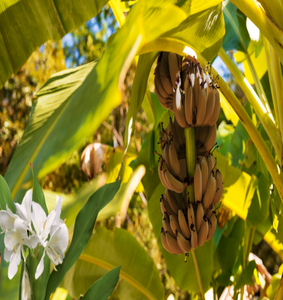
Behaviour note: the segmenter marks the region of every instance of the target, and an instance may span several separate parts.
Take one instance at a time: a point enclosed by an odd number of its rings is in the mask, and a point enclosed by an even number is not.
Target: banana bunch
[[[164,247],[170,254],[179,254],[188,253],[191,249],[195,249],[199,246],[201,246],[212,237],[216,229],[217,221],[214,210],[215,205],[219,202],[223,191],[221,173],[216,168],[215,158],[211,154],[207,157],[203,156],[196,163],[193,182],[194,188],[194,203],[191,203],[189,197],[186,199],[185,192],[181,193],[177,193],[165,188],[165,194],[160,197],[160,206],[163,217],[162,222],[163,226],[161,230],[161,240]]]
[[[182,57],[177,55],[173,53],[161,52],[158,58],[157,62],[157,66],[155,70],[155,92],[157,95],[160,102],[163,107],[168,109],[173,110],[173,91],[176,87],[176,78],[177,80],[176,74],[181,70],[182,64]]]
[[[216,124],[220,110],[220,95],[219,95],[217,83],[213,82],[208,72],[201,67],[199,63],[195,64],[195,63],[186,59],[182,62],[182,57],[173,53],[161,52],[158,59],[155,71],[155,91],[162,106],[173,111],[174,115],[181,127],[185,128],[189,127],[212,126]]]

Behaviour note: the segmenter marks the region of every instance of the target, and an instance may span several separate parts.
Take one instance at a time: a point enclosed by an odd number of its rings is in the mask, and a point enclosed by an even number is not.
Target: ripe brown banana
[[[158,90],[158,91],[163,98],[172,98],[173,101],[173,90],[170,79],[169,78],[170,90],[167,86],[165,89],[164,84],[167,84],[165,77],[161,78],[159,71],[158,65],[155,70],[155,86]],[[163,79],[163,83],[162,81]],[[167,91],[168,89],[168,93]]]
[[[191,245],[190,241],[185,238],[179,231],[177,234],[177,241],[178,245],[183,252],[188,253],[191,249]]]
[[[203,221],[201,225],[200,229],[198,233],[198,246],[202,246],[206,240],[209,232],[209,224],[207,219],[203,219]]]
[[[223,189],[222,177],[220,172],[218,169],[216,172],[216,191],[213,201],[214,205],[216,205],[220,200],[222,195]]]
[[[213,213],[214,209],[214,204],[212,203],[206,211],[206,215],[205,213],[207,219],[209,219]]]
[[[215,160],[212,154],[209,154],[207,160],[208,167],[208,171],[209,173],[213,171],[216,164]]]
[[[174,254],[182,254],[184,253],[180,248],[178,245],[177,241],[171,234],[167,232],[168,233],[165,233],[166,238],[167,242],[168,245],[171,250]]]
[[[180,226],[182,232],[185,238],[189,239],[191,235],[191,234],[188,224],[184,215],[183,211],[180,209],[178,212],[178,222]]]
[[[161,105],[165,108],[168,109],[173,110],[173,99],[169,98],[163,98],[160,93],[156,85],[155,88],[155,93],[157,96]]]
[[[215,94],[212,87],[209,87],[209,91],[207,101],[207,106],[205,118],[203,124],[207,126],[211,118],[214,111],[215,101]]]
[[[176,215],[178,214],[179,206],[171,192],[167,189],[165,189],[165,198],[170,206],[172,210]]]
[[[186,159],[184,158],[179,160],[180,170],[179,179],[183,182],[184,180],[187,176],[187,166]]]
[[[173,195],[174,198],[178,205],[179,209],[181,209],[185,211],[187,208],[187,203],[184,198],[183,193],[177,193],[173,191],[170,191],[171,195]],[[185,190],[184,191],[185,193]]]
[[[170,74],[168,60],[168,52],[161,52],[158,58],[157,62],[158,68],[159,66],[159,71],[160,75],[166,77],[170,77]]]
[[[195,226],[195,215],[192,203],[188,203],[187,217],[188,219],[189,227],[191,230],[191,225]]]
[[[209,126],[206,126],[202,127],[197,127],[195,128],[196,136],[196,145],[199,149],[199,147],[203,147],[209,130]]]
[[[175,253],[174,253],[173,249],[172,251],[167,242],[166,235],[163,228],[162,227],[161,236],[161,240],[162,244],[166,251],[172,254],[177,254]]]
[[[184,132],[184,128],[181,127],[178,123],[176,118],[175,117],[174,123],[178,139],[180,143],[180,145],[184,145],[184,148],[186,143]]]
[[[166,199],[165,199],[163,195],[161,195],[160,202],[160,206],[162,214],[167,213],[168,216],[173,215],[171,214],[175,214],[174,213]]]
[[[177,87],[174,93],[173,98],[173,110],[175,117],[177,120],[180,126],[184,128],[188,127],[185,116],[185,112],[183,103],[184,97],[182,94],[181,87],[181,80],[180,78],[177,84]]]
[[[175,147],[173,143],[170,143],[169,146],[168,150],[168,154],[170,170],[172,170],[172,174],[177,177],[180,173],[180,166],[177,154]]]
[[[162,158],[160,158],[159,163],[158,169],[158,173],[160,180],[164,187],[168,189],[169,188],[170,190],[170,186],[168,186],[168,184],[165,178],[164,173],[165,170],[169,170],[167,168],[167,166],[164,159]]]
[[[169,218],[167,214],[168,213],[164,213],[163,215],[162,224],[165,231],[165,232],[169,232],[171,235],[175,235],[174,234],[171,228]]]
[[[197,112],[196,117],[196,125],[194,126],[202,126],[205,118],[206,113],[207,101],[207,94],[205,89],[201,86],[201,88],[199,92],[198,105],[197,109],[196,107]]]
[[[194,173],[194,201],[197,202],[201,202],[202,200],[202,175],[201,168],[199,163],[196,163]]]
[[[174,177],[168,170],[164,170],[164,177],[169,188],[167,186],[166,188],[174,191],[178,193],[182,193],[187,186],[187,183],[183,183]]]
[[[201,168],[202,180],[202,196],[205,192],[205,191],[207,184],[208,176],[209,172],[207,160],[205,156],[203,156],[200,163]]]
[[[212,202],[213,204],[213,200],[216,190],[216,180],[214,176],[213,172],[210,172],[206,189],[205,193],[203,197],[203,205],[204,209],[208,209],[211,204]]]
[[[201,225],[203,221],[204,213],[204,209],[202,203],[198,203],[197,209],[196,212],[196,228],[197,232],[199,232]]]
[[[166,131],[169,135],[171,134],[172,136],[172,140],[174,144],[176,151],[178,152],[181,146],[181,145],[178,138],[174,124],[170,116],[169,121],[169,123]]]
[[[174,53],[168,53],[168,63],[171,80],[173,88],[176,88],[177,74],[181,69],[181,67],[182,57]]]
[[[174,215],[172,215],[169,217],[170,221],[170,226],[175,236],[177,235],[177,232],[181,232],[182,233],[180,226],[178,222],[178,220],[176,216]]]
[[[214,213],[213,213],[210,218],[209,221],[209,232],[206,240],[208,241],[213,235],[216,229],[217,221],[217,219]]]
[[[209,125],[212,126],[212,125],[216,124],[220,111],[221,108],[220,103],[220,98],[219,93],[217,89],[214,89],[215,97],[215,105],[213,113],[209,122]]]
[[[165,92],[168,96],[166,97],[172,97],[173,100],[173,87],[171,82],[170,77],[166,77],[160,76],[160,80],[162,85]]]
[[[193,118],[194,104],[193,106],[194,101],[193,88],[191,84],[189,74],[188,77],[186,81],[185,82],[184,86],[185,92],[185,100],[184,104],[185,114],[186,121],[189,126],[192,126],[193,124]]]
[[[214,126],[210,126],[208,132],[207,137],[205,141],[203,146],[198,149],[199,156],[202,153],[209,152],[215,144],[216,140],[217,130],[216,124],[212,125]]]

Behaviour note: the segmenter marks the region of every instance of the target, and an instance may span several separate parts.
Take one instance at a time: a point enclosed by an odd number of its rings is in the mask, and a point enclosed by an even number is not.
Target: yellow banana
[[[209,173],[212,172],[215,166],[216,165],[215,160],[212,154],[209,154],[207,160],[208,167],[208,171]]]
[[[178,222],[180,226],[182,232],[184,236],[188,239],[190,238],[191,234],[188,224],[184,215],[183,211],[180,209],[178,212]]]
[[[184,107],[183,103],[184,97],[182,96],[181,87],[181,79],[179,79],[176,90],[173,97],[173,110],[175,117],[177,120],[180,126],[184,128],[188,127],[188,125],[186,121]]]
[[[170,77],[170,74],[168,62],[168,52],[161,52],[158,58],[157,63],[158,68],[159,66],[159,71],[160,75],[166,77]]]
[[[184,87],[185,91],[185,100],[184,104],[185,114],[186,121],[189,126],[192,126],[193,124],[193,107],[194,109],[193,103],[194,99],[193,90],[192,86],[190,82],[190,78],[189,75],[187,79],[186,79]]]
[[[190,241],[185,238],[180,232],[178,232],[177,237],[177,241],[178,245],[183,252],[188,253],[191,249],[191,245]]]
[[[171,188],[168,184],[165,178],[164,173],[165,170],[168,170],[166,165],[165,160],[162,159],[164,158],[160,158],[159,163],[158,169],[158,173],[160,180],[164,187],[168,189],[168,188],[171,189]]]
[[[206,218],[209,219],[213,213],[214,209],[214,204],[212,203],[209,207],[206,212]]]
[[[174,253],[173,249],[172,251],[167,242],[166,235],[163,228],[162,229],[161,236],[161,240],[162,244],[166,251],[172,254],[177,254],[175,253]]]
[[[204,213],[204,209],[202,203],[198,203],[197,209],[196,212],[196,228],[197,232],[199,232],[201,225],[203,221]]]
[[[219,170],[217,170],[216,173],[216,191],[213,201],[214,205],[215,205],[220,201],[222,194],[223,191],[222,176]]]
[[[160,202],[160,206],[162,214],[167,213],[168,216],[173,215],[171,214],[175,214],[174,213],[166,199],[165,199],[163,195],[161,195]]]
[[[166,164],[169,171],[171,172],[171,170],[169,158],[169,143],[167,142],[165,142],[163,146],[162,153],[162,157],[165,161]]]
[[[202,181],[202,196],[205,192],[205,191],[207,184],[208,176],[209,172],[207,160],[205,156],[203,156],[200,163],[201,167]]]
[[[158,90],[158,91],[163,98],[172,98],[173,101],[173,90],[170,79],[168,79],[170,84],[170,88],[169,90],[167,86],[165,90],[164,84],[166,83],[167,84],[165,77],[162,78],[160,75],[158,65],[155,70],[155,86]],[[169,93],[168,93],[166,89],[168,89]]]
[[[202,153],[208,153],[212,148],[215,145],[217,132],[216,124],[212,125],[214,126],[210,126],[208,132],[207,137],[205,141],[203,146],[199,148],[199,154]]]
[[[169,187],[168,189],[172,190],[178,193],[182,193],[187,186],[187,183],[183,183],[174,177],[168,170],[164,170],[164,177]]]
[[[165,198],[169,204],[173,212],[177,215],[178,213],[179,208],[178,204],[175,199],[171,192],[167,189],[165,189]]]
[[[198,246],[202,246],[206,240],[208,236],[209,230],[209,224],[207,219],[203,220],[203,221],[201,225],[200,229],[198,233]]]
[[[199,149],[199,147],[203,147],[209,130],[209,126],[206,126],[202,127],[197,127],[195,128],[196,136],[196,145]]]
[[[204,209],[208,209],[211,204],[212,202],[213,204],[213,200],[216,190],[216,180],[214,176],[213,172],[210,172],[206,189],[205,193],[203,197],[203,205]]]
[[[196,108],[197,112],[196,117],[196,125],[194,126],[202,126],[205,118],[206,113],[207,101],[207,94],[204,88],[201,85],[201,87],[198,100],[198,107]]]
[[[188,219],[189,227],[191,230],[191,225],[195,226],[195,215],[192,203],[188,203],[187,217]]]
[[[221,106],[220,105],[220,98],[219,93],[217,89],[214,89],[215,99],[215,105],[213,113],[209,122],[209,125],[212,126],[212,125],[216,124],[220,111]]]
[[[177,177],[180,173],[180,166],[177,154],[175,147],[173,143],[170,143],[169,146],[168,152],[169,162],[170,170],[172,170],[172,174]]]
[[[169,232],[171,235],[175,235],[174,234],[171,228],[169,219],[167,213],[164,213],[163,215],[162,224],[165,231],[165,232]]]
[[[215,94],[212,87],[209,87],[209,91],[207,101],[207,106],[205,118],[203,124],[207,126],[209,122],[214,111],[215,101]]]
[[[214,213],[213,213],[210,218],[209,221],[209,232],[207,237],[207,241],[212,237],[216,229],[217,221],[217,219]]]
[[[167,232],[168,233],[165,233],[166,238],[167,242],[168,245],[171,250],[174,254],[182,254],[184,253],[180,248],[178,245],[177,241],[171,234]]]
[[[194,173],[194,201],[197,202],[201,202],[202,200],[202,174],[201,170],[200,165],[199,163],[196,163]]]
[[[191,230],[191,247],[194,251],[197,247],[198,245],[198,235],[196,230],[194,227],[194,230]]]
[[[177,232],[181,232],[182,233],[181,229],[179,225],[177,217],[174,215],[172,215],[169,217],[170,221],[170,226],[175,236],[176,234],[177,236]]]

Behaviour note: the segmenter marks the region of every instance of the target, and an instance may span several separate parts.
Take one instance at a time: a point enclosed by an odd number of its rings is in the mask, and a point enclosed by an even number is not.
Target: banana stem
[[[203,286],[201,277],[199,269],[197,260],[194,250],[191,250],[191,252],[194,263],[197,276],[200,289],[202,299],[205,300]]]
[[[283,63],[283,51],[282,47],[283,43],[283,31],[270,16],[268,16],[258,1],[250,0],[231,0],[231,2],[245,14],[260,30],[263,35],[267,38],[272,45],[280,59]]]
[[[195,163],[196,159],[195,140],[195,132],[194,128],[185,128],[186,148],[186,150],[187,172],[189,177],[193,177],[194,175]],[[194,203],[194,191],[193,184],[190,184],[187,189],[187,193],[189,197],[190,202]]]
[[[267,39],[263,36],[262,37],[263,41],[265,50],[266,59],[268,70],[269,83],[270,83],[272,97],[274,109],[275,110],[276,122],[277,126],[279,123],[279,111],[277,99],[277,95],[276,90],[274,73],[273,69],[272,64],[270,49],[270,45]]]
[[[275,125],[275,120],[274,122],[273,116],[270,111],[267,110],[257,95],[252,87],[232,60],[222,47],[218,54],[227,67],[244,93],[250,103],[254,109],[257,115],[264,127],[274,147],[279,160],[281,165],[281,157],[282,147],[280,134],[277,129]]]
[[[274,74],[276,93],[277,97],[275,99],[276,103],[277,101],[278,113],[279,117],[278,122],[281,134],[281,139],[282,141],[283,123],[283,90],[282,92],[283,86],[282,77],[280,61],[273,47],[272,46],[270,50],[272,63]]]

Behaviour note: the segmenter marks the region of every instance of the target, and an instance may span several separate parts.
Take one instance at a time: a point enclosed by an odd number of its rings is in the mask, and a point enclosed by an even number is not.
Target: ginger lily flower
[[[8,269],[8,275],[9,279],[12,279],[16,273],[18,269],[18,265],[20,264],[21,260],[21,255],[22,253],[24,260],[25,258],[23,250],[23,246],[25,245],[32,249],[35,248],[40,241],[39,236],[35,235],[28,237],[27,232],[27,227],[25,221],[19,218],[16,218],[14,224],[14,230],[6,232],[4,239],[5,249],[4,255],[4,259],[8,262],[10,262]]]
[[[8,205],[6,205],[6,210],[1,210],[0,213],[0,227],[1,227],[3,231],[7,231],[7,230],[15,228],[14,227],[14,221],[19,217],[13,213],[8,207]]]
[[[51,236],[49,241],[44,243],[45,250],[44,251],[41,259],[37,267],[35,275],[35,279],[36,279],[42,274],[44,267],[44,263],[45,251],[46,253],[50,259],[55,269],[56,270],[55,266],[62,263],[64,258],[64,253],[67,248],[68,244],[68,231],[67,226],[63,223],[55,230]]]
[[[25,221],[25,222],[28,227],[31,221],[31,215],[30,217],[31,212],[32,196],[32,191],[31,189],[27,191],[22,202],[22,204],[15,203],[16,209],[16,213],[21,219]]]

